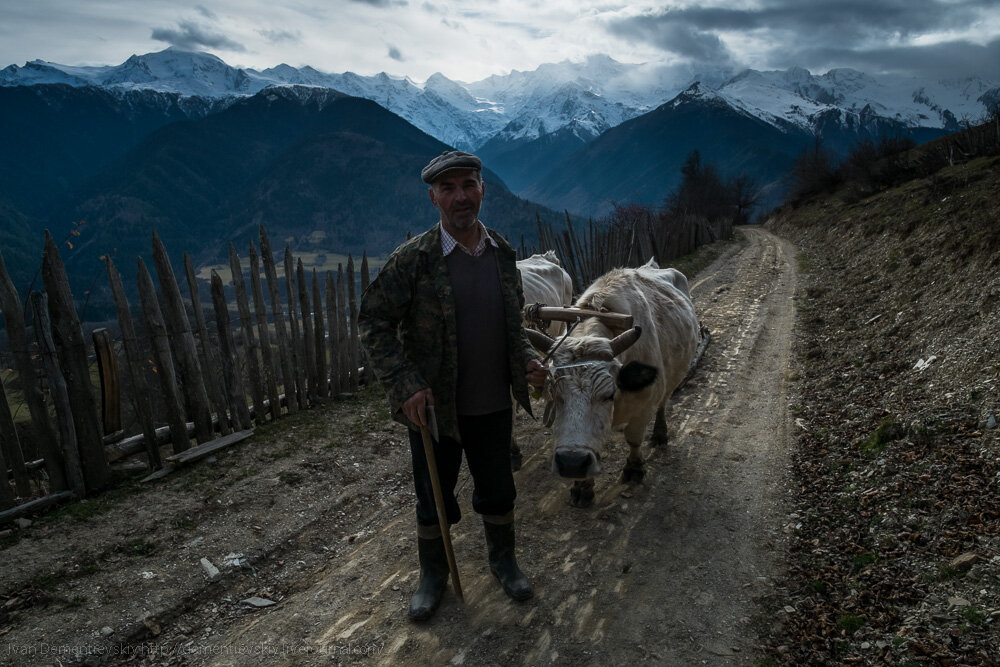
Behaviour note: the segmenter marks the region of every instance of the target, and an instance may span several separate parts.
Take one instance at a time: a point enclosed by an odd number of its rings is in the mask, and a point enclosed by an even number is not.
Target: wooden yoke
[[[631,315],[570,307],[553,307],[535,303],[524,307],[523,316],[527,321],[553,321],[573,322],[580,318],[597,318],[610,328],[623,331],[632,328],[634,321]]]

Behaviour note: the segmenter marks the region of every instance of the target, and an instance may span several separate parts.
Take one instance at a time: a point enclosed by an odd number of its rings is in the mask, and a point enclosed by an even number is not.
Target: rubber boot
[[[442,537],[438,536],[431,538],[418,537],[418,551],[420,567],[420,577],[417,588],[410,600],[409,617],[415,621],[423,621],[428,619],[432,616],[439,605],[446,587],[450,571]]]
[[[504,523],[496,523],[484,518],[484,525],[489,557],[490,570],[500,583],[507,595],[515,600],[521,601],[529,599],[534,595],[531,583],[519,568],[515,556],[515,538],[514,525],[512,519]]]

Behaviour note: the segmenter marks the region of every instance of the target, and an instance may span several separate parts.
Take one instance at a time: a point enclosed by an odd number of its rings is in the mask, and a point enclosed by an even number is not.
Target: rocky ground
[[[837,195],[779,211],[766,226],[798,244],[801,281],[795,344],[795,390],[791,400],[798,443],[793,457],[796,495],[794,516],[785,528],[792,537],[785,597],[774,598],[773,609],[783,624],[770,640],[770,662],[786,664],[990,665],[1000,663],[1000,432],[1000,217],[1000,159],[987,157],[858,201]]]
[[[741,229],[736,243],[708,248],[686,266],[699,315],[714,335],[698,372],[669,409],[670,444],[650,451],[646,481],[629,487],[616,481],[628,448],[618,439],[608,447],[593,508],[570,507],[568,486],[550,473],[548,433],[523,414],[515,424],[526,459],[517,479],[520,563],[535,581],[536,597],[521,605],[507,599],[488,572],[481,528],[471,510],[468,475],[459,481],[464,520],[452,531],[467,602],[461,605],[450,593],[431,622],[418,626],[406,619],[406,605],[417,576],[408,448],[401,428],[389,421],[377,389],[261,428],[252,439],[150,485],[137,484],[138,471],[108,494],[60,509],[0,538],[0,662],[15,664],[508,664],[631,663],[753,665],[766,658],[760,638],[779,618],[773,602],[791,594],[775,582],[785,571],[787,510],[794,425],[789,396],[798,267],[793,246],[763,229]],[[202,559],[221,570],[215,576]]]

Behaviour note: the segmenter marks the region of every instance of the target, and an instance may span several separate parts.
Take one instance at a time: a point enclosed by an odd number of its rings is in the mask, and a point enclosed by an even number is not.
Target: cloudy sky
[[[621,61],[769,69],[799,65],[819,74],[833,67],[852,67],[869,72],[897,72],[937,77],[975,75],[1000,80],[1000,0],[766,0],[624,3],[613,0],[202,0],[189,4],[173,0],[0,0],[0,67],[38,59],[73,65],[119,64],[132,54],[143,54],[170,46],[213,52],[230,64],[261,69],[283,63],[312,66],[326,72],[388,73],[423,80],[438,70],[454,80],[473,81],[514,70],[530,70],[543,63],[582,59],[589,54],[605,53]]]

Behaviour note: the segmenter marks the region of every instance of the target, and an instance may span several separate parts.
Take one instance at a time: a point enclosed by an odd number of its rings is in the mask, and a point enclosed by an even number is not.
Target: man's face
[[[449,233],[467,231],[475,226],[484,196],[485,188],[477,170],[450,170],[435,181],[429,192],[431,202],[439,210],[442,224]]]

